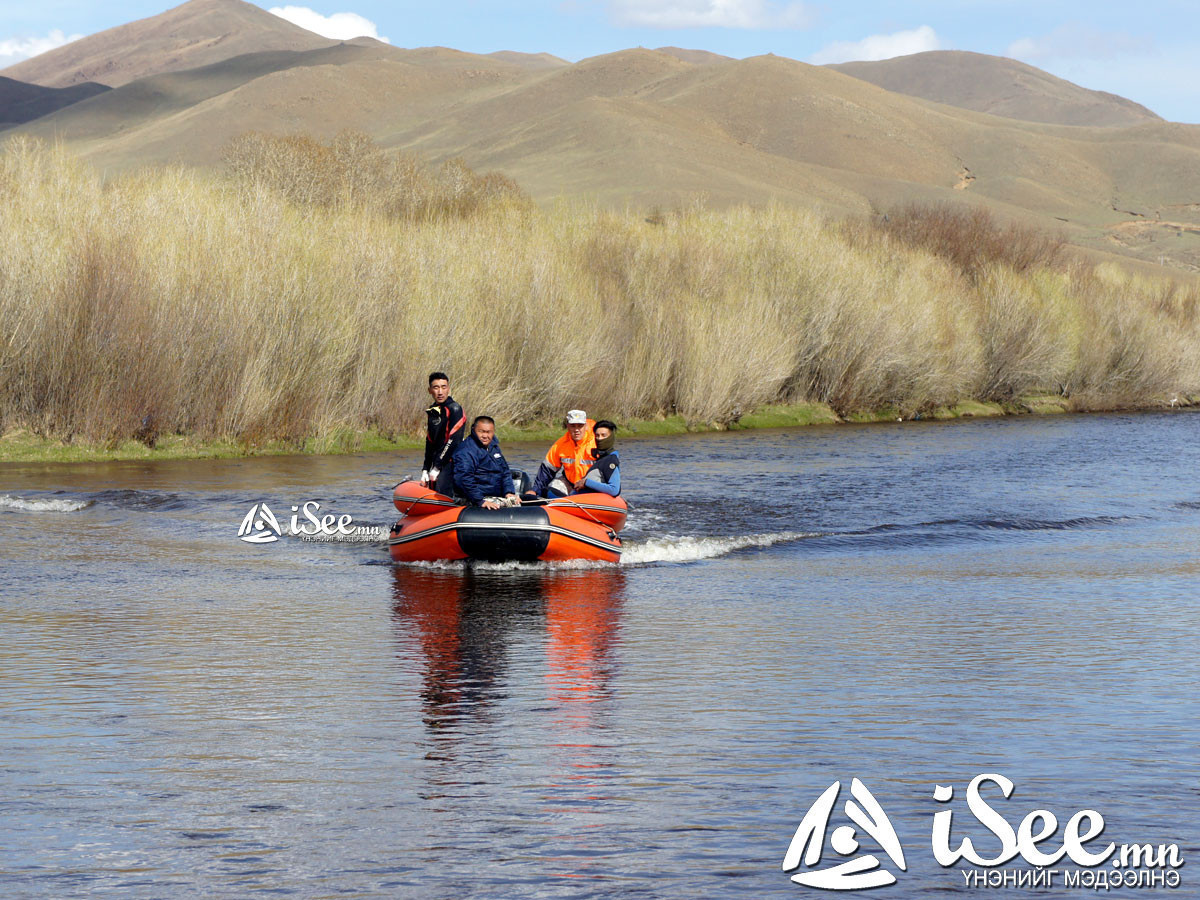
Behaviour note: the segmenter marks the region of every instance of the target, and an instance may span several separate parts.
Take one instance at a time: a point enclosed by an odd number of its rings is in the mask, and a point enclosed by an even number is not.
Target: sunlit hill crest
[[[347,128],[362,131],[386,148],[411,150],[434,163],[461,156],[474,170],[496,170],[514,179],[539,201],[581,195],[612,206],[673,207],[698,201],[717,206],[774,199],[840,214],[867,214],[913,200],[979,204],[1004,217],[1050,228],[1089,248],[1193,267],[1200,263],[1200,127],[1168,123],[1131,101],[1071,84],[1020,62],[972,53],[932,52],[881,62],[820,67],[773,55],[737,60],[699,50],[636,48],[569,63],[548,53],[470,54],[446,48],[401,49],[366,37],[342,43],[321,37],[241,0],[194,0],[157,16],[111,29],[13,66],[1,74],[24,85],[0,84],[0,129],[54,139],[110,172],[155,162],[217,167],[230,140],[245,132],[304,133],[325,141]],[[67,87],[86,92],[82,99],[56,93]]]

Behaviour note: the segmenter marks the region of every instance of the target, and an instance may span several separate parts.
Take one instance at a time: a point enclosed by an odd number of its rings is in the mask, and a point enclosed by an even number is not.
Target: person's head
[[[485,447],[488,447],[494,438],[495,430],[495,426],[494,419],[488,416],[479,416],[474,419],[472,426],[473,433],[478,441]]]
[[[617,427],[611,420],[598,420],[593,427],[597,448],[603,450],[611,450],[615,444],[615,434]]]
[[[573,441],[579,443],[583,440],[587,430],[587,419],[586,414],[583,410],[573,409],[568,412],[566,418],[566,425],[567,431]]]
[[[438,404],[444,403],[450,395],[449,381],[447,375],[442,372],[433,372],[429,376],[428,392]]]

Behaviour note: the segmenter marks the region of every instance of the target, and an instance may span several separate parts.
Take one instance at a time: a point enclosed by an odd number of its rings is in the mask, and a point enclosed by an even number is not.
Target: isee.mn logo
[[[935,785],[931,798],[940,808],[931,816],[930,845],[935,862],[946,869],[957,867],[966,887],[1086,888],[1091,889],[1179,888],[1184,861],[1177,844],[1122,843],[1104,840],[1105,822],[1099,810],[1086,808],[1070,814],[1060,832],[1060,818],[1047,808],[1026,811],[1015,826],[1000,810],[1014,795],[1015,783],[999,773],[984,773],[970,780],[965,793],[968,816],[960,816],[956,830],[953,785]],[[906,871],[905,859],[895,830],[881,806],[856,777],[843,811],[856,828],[844,824],[834,829],[828,844],[846,862],[819,869],[833,810],[841,790],[841,781],[827,787],[801,821],[786,852],[782,867],[795,883],[808,887],[842,891],[888,886],[898,881],[875,854],[860,850],[860,831],[875,842],[901,871]],[[999,847],[988,855],[977,841],[982,828],[987,845]]]
[[[286,533],[303,541],[373,542],[382,540],[386,533],[386,529],[378,526],[354,526],[351,515],[328,515],[318,516],[322,505],[317,501],[311,500],[299,505],[291,506],[290,528]],[[285,533],[278,520],[265,502],[254,504],[242,519],[237,535],[240,540],[255,544],[267,544],[279,540]]]
[[[841,781],[835,781],[821,795],[802,820],[785,855],[782,868],[784,872],[791,872],[802,866],[804,870],[791,876],[792,882],[810,887],[832,890],[857,890],[891,885],[898,879],[884,867],[876,855],[868,854],[853,858],[860,848],[857,829],[848,825],[837,826],[830,839],[830,846],[838,856],[849,857],[848,861],[823,869],[812,870],[820,863],[831,813],[841,791]],[[854,778],[851,784],[851,799],[843,806],[846,815],[869,836],[873,838],[901,871],[906,870],[904,855],[896,833],[881,806],[859,779]]]
[[[278,540],[282,533],[280,526],[274,515],[265,503],[259,503],[252,506],[242,521],[237,534],[241,540],[250,543],[261,544],[270,543]]]

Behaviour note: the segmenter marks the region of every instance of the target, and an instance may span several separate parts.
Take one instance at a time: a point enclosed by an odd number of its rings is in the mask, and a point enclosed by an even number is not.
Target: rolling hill
[[[542,54],[470,54],[446,48],[399,49],[367,39],[340,44],[313,37],[315,47],[264,48],[177,71],[163,55],[142,63],[158,71],[9,130],[65,142],[77,153],[110,171],[153,162],[217,167],[228,140],[249,130],[308,134],[327,140],[345,127],[365,131],[385,147],[415,151],[434,162],[461,155],[474,169],[503,171],[541,201],[583,195],[610,206],[667,207],[698,201],[721,205],[778,201],[820,207],[835,215],[862,214],[904,202],[950,200],[984,205],[1002,216],[1058,229],[1079,245],[1200,268],[1200,127],[1167,123],[1133,103],[1076,87],[1023,64],[972,54],[918,54],[869,71],[905,71],[904,90],[882,87],[841,67],[819,67],[772,55],[739,60],[675,48],[627,50],[570,63]],[[190,7],[195,23],[267,13],[236,0],[197,0],[163,15],[176,18]],[[175,36],[193,46],[214,29],[197,24]],[[947,88],[937,97],[911,96],[919,88],[931,94],[939,83]],[[1030,121],[1040,108],[1055,122]],[[1118,112],[1133,119],[1127,123],[1112,121]]]
[[[3,76],[49,87],[64,87],[93,81],[113,88],[147,76],[202,66],[250,53],[273,50],[292,51],[310,50],[336,43],[303,29],[252,4],[233,0],[192,0],[156,16],[128,23],[81,39],[0,71]]]
[[[1117,95],[1086,89],[1014,59],[962,51],[932,51],[885,60],[841,63],[829,67],[894,92],[1003,117],[1044,123],[1096,127],[1123,127],[1163,120],[1147,108]]]
[[[0,76],[0,127],[32,121],[75,103],[109,90],[106,86],[90,82],[86,82],[67,88],[52,88],[31,84]]]
[[[547,53],[538,53],[534,54],[511,51],[498,51],[487,54],[491,58],[506,62],[512,63],[531,70],[545,70],[570,65],[568,61]]]

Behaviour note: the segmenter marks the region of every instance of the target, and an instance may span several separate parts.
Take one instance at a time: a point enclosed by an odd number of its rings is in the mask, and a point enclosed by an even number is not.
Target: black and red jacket
[[[427,408],[427,434],[423,470],[428,471],[433,469],[446,470],[458,445],[462,442],[466,432],[465,415],[462,408],[452,397],[448,397],[444,404],[434,404]]]

